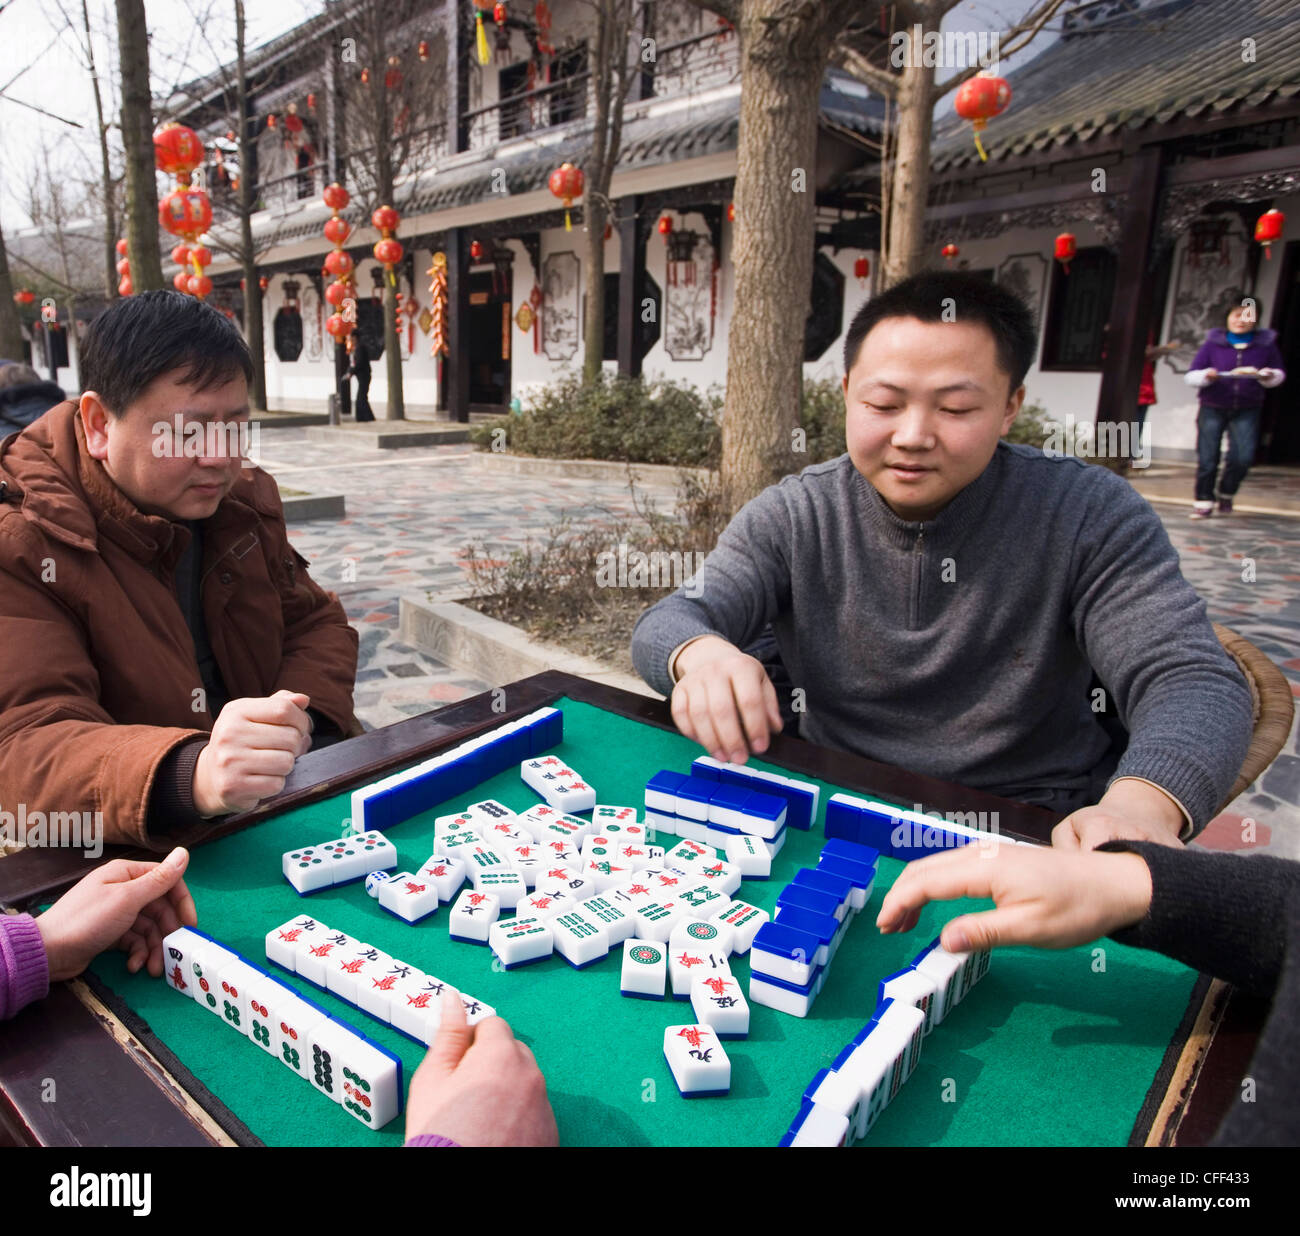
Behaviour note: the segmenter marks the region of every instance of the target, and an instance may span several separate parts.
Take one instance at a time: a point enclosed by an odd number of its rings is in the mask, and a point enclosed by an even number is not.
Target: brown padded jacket
[[[0,445],[0,812],[103,812],[104,840],[162,847],[170,842],[149,836],[150,796],[164,758],[212,730],[193,642],[174,590],[173,571],[191,536],[185,525],[140,512],[112,482],[100,462],[89,456],[77,406],[66,401]],[[246,468],[204,527],[201,594],[211,648],[230,698],[265,697],[282,688],[309,695],[312,707],[345,734],[351,733],[358,640],[337,598],[309,579],[306,561],[289,543],[276,481],[259,468]]]

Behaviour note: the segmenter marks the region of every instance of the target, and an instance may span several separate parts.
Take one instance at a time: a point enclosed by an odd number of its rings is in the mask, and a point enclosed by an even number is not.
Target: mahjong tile
[[[729,926],[733,933],[733,952],[741,954],[747,952],[758,929],[770,917],[767,912],[746,902],[736,900],[724,908],[714,912],[710,917],[714,921]]]
[[[442,994],[448,985],[434,976],[413,972],[411,976],[397,984],[390,995],[390,1025],[414,1039],[427,1045],[431,1043],[440,1023]]]
[[[580,968],[606,957],[610,948],[610,937],[604,926],[580,910],[572,909],[552,917],[549,921],[553,936],[554,950],[574,967]]]
[[[181,927],[167,936],[162,940],[164,971],[163,976],[168,986],[187,998],[194,999],[197,986],[191,973],[191,956],[204,938],[188,928]]]
[[[526,885],[530,888],[535,887],[539,877],[549,867],[549,855],[534,841],[529,839],[523,842],[512,844],[506,848],[505,855],[507,861],[524,879]]]
[[[437,888],[431,880],[420,878],[407,871],[393,876],[380,887],[378,899],[381,907],[410,923],[416,922],[435,912],[439,904]]]
[[[277,1029],[280,1005],[290,993],[288,988],[269,975],[256,972],[246,983],[246,998],[248,1037],[266,1052],[274,1056],[279,1054]]]
[[[276,1018],[272,1025],[273,1052],[286,1066],[302,1077],[310,1077],[311,1052],[309,1045],[309,1035],[318,1023],[328,1020],[326,1012],[287,989],[287,994],[280,998],[275,1008]]]
[[[740,868],[722,859],[705,863],[696,869],[697,876],[712,883],[723,893],[730,896],[739,890],[742,878]]]
[[[673,927],[692,908],[674,898],[668,900],[663,897],[638,903],[633,912],[636,936],[642,939],[667,943]]]
[[[362,989],[368,986],[370,977],[393,960],[388,954],[364,942],[360,942],[351,947],[335,951],[326,965],[326,989],[343,1000],[354,1005],[359,1005],[359,995]]]
[[[749,1032],[750,1010],[737,980],[730,974],[697,974],[690,991],[690,998],[696,1022],[711,1026],[721,1039],[745,1037]]]
[[[700,1025],[676,1025],[667,1027],[664,1032],[664,1055],[673,1078],[683,1096],[690,1097],[728,1093],[731,1077],[730,1061],[716,1034],[711,1027]]]
[[[298,974],[320,987],[326,987],[326,976],[335,958],[349,949],[359,947],[361,943],[345,933],[332,929],[327,929],[322,936],[316,936],[301,939],[296,947],[295,966]]]
[[[363,980],[358,983],[356,1005],[380,1021],[391,1022],[396,987],[402,982],[419,973],[415,968],[399,960],[390,958],[387,962],[367,968],[363,973]]]
[[[631,937],[623,942],[620,988],[621,995],[660,1000],[664,998],[667,975],[667,956],[666,945],[662,942]]]
[[[211,1013],[221,1017],[223,1011],[219,997],[217,980],[223,967],[239,960],[235,954],[209,938],[196,933],[200,938],[193,942],[190,954],[190,973],[197,1002]]]
[[[304,1055],[305,1075],[315,1088],[337,1103],[342,1103],[343,1081],[341,1073],[343,1054],[352,1036],[351,1029],[332,1019],[328,1018],[318,1022],[308,1031],[306,1049]]]
[[[214,986],[220,1007],[219,1012],[226,1024],[247,1038],[248,1032],[248,988],[259,972],[241,959],[236,959],[221,966],[217,972]]]
[[[489,926],[499,918],[501,905],[499,898],[490,892],[468,888],[462,891],[450,908],[448,920],[450,938],[458,941],[487,944]]]
[[[299,916],[266,933],[265,950],[267,958],[291,972],[296,971],[296,956],[299,944],[305,937],[324,936],[325,928],[318,921],[306,916]]]
[[[546,919],[534,916],[516,916],[509,919],[501,919],[490,925],[488,942],[491,950],[507,970],[545,958],[554,951],[554,937]]]
[[[464,859],[454,854],[444,855],[435,853],[422,866],[417,873],[420,878],[430,880],[437,892],[439,903],[445,903],[451,901],[456,892],[465,881],[467,874],[467,866]]]
[[[402,1098],[402,1069],[400,1059],[376,1043],[354,1033],[340,1046],[342,1089],[340,1100],[343,1109],[370,1128],[381,1129],[400,1113]]]
[[[333,885],[333,872],[323,847],[309,846],[282,853],[282,875],[300,895],[305,895]]]

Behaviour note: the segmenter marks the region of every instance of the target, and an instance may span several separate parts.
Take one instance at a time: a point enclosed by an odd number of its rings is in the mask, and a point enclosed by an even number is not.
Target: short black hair
[[[904,280],[866,302],[856,313],[845,336],[844,354],[845,374],[852,369],[865,336],[878,324],[887,318],[908,317],[927,322],[947,321],[946,311],[951,310],[957,321],[979,323],[986,327],[994,338],[998,364],[1011,378],[1011,392],[1020,388],[1036,354],[1037,336],[1033,313],[1018,296],[984,277],[969,272],[943,270],[922,272]]]
[[[79,346],[79,376],[82,390],[96,392],[110,413],[119,417],[157,377],[174,372],[185,383],[197,386],[218,385],[242,375],[251,384],[254,370],[249,350],[235,325],[218,310],[192,296],[172,290],[158,290],[122,297],[100,313],[90,324]]]

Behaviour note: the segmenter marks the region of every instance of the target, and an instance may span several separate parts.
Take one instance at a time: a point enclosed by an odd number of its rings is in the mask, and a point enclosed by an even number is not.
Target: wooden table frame
[[[0,1027],[0,1144],[65,1145],[228,1145],[249,1140],[247,1130],[173,1058],[169,1050],[141,1024],[114,1014],[83,982],[54,986],[49,997]],[[215,826],[173,838],[191,848],[240,832],[267,817],[368,782],[566,696],[650,725],[673,730],[668,704],[552,670],[312,753],[299,759],[280,794]],[[1245,1070],[1262,1022],[1264,1006],[1237,998],[1224,984],[1203,979],[1193,992],[1188,1010],[1150,1090],[1129,1144],[1202,1144],[1218,1125]],[[791,771],[906,804],[923,803],[926,810],[996,812],[1001,834],[1047,844],[1058,814],[780,735],[764,758]],[[116,857],[158,857],[135,847],[107,847],[98,861],[69,850],[25,850],[0,860],[0,907],[21,910],[52,900],[95,867]],[[74,1076],[87,1082],[47,1103],[39,1098],[43,1079]]]

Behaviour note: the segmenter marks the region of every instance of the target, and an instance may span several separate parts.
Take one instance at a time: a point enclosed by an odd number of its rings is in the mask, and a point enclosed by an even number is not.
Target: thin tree
[[[851,42],[840,43],[831,58],[858,80],[880,92],[889,101],[888,114],[895,121],[886,125],[888,156],[882,159],[882,237],[881,270],[882,286],[889,287],[925,267],[925,213],[930,182],[930,150],[935,104],[986,66],[970,63],[938,85],[935,80],[938,57],[925,51],[926,38],[937,39],[944,16],[961,0],[900,0],[892,6],[897,30],[888,47],[889,65],[873,64],[873,58]],[[1065,0],[1037,0],[1025,17],[997,36],[998,57],[1006,57],[1026,46],[1061,8]]]
[[[148,36],[143,0],[115,0],[116,5],[121,86],[121,126],[126,168],[127,204],[127,234],[132,286],[135,291],[157,290],[165,287],[161,263],[154,148],[152,140],[153,124],[150,85]]]
[[[2,227],[0,227],[0,359],[19,361],[23,356],[23,339],[20,322],[13,296],[14,288],[11,279],[7,251]]]
[[[583,377],[587,383],[595,381],[601,372],[604,354],[605,328],[605,230],[613,208],[609,195],[612,177],[620,154],[626,97],[635,73],[628,56],[640,52],[629,47],[632,33],[643,5],[635,0],[590,0],[594,19],[589,59],[594,109],[594,122],[590,149],[582,165],[585,179],[583,205],[587,249]]]
[[[252,134],[253,118],[250,114],[246,57],[246,33],[244,1],[235,0],[236,28],[236,58],[235,107],[239,165],[239,182],[237,192],[239,230],[238,257],[242,268],[245,334],[253,358],[253,384],[250,396],[254,409],[266,409],[265,349],[262,296],[257,269],[257,251],[254,242],[251,220],[255,204],[252,176]]]
[[[442,29],[428,31],[424,23],[434,20],[422,0],[359,0],[350,23],[341,29],[338,75],[347,118],[347,134],[353,144],[345,154],[353,193],[364,214],[357,231],[368,229],[371,213],[382,204],[402,209],[397,197],[400,180],[425,166],[435,147],[445,109],[443,94],[435,85],[435,66],[445,64],[445,35]],[[402,365],[397,317],[397,280],[383,280],[384,345],[388,396],[386,419],[401,419],[405,417]],[[421,42],[427,44],[425,59],[418,55]],[[460,20],[472,20],[467,9]]]

